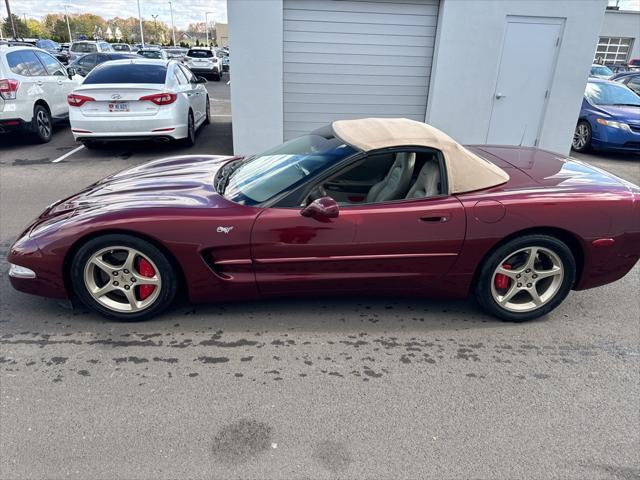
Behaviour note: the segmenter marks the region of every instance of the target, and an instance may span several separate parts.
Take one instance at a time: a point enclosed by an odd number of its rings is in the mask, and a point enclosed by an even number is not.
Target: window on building
[[[595,56],[595,62],[607,65],[627,62],[633,43],[633,38],[615,37],[600,37]]]

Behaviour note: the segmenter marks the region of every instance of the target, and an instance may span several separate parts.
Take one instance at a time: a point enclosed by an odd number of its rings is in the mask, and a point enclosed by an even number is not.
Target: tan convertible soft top
[[[365,152],[389,147],[416,146],[430,147],[441,151],[444,157],[448,180],[449,194],[460,193],[488,188],[502,184],[509,180],[509,175],[502,169],[466,149],[443,132],[427,124],[403,118],[365,118],[365,119],[333,121],[332,127],[335,135],[346,143]]]

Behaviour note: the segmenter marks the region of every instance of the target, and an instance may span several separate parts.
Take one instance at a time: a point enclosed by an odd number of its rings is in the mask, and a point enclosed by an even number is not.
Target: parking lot
[[[594,290],[575,292],[547,318],[523,324],[506,324],[482,313],[473,301],[434,301],[385,298],[261,301],[236,304],[178,305],[169,314],[145,323],[112,323],[84,310],[72,311],[52,301],[15,292],[8,283],[6,254],[13,239],[45,206],[113,172],[159,157],[187,153],[232,154],[228,75],[220,82],[207,82],[213,118],[191,149],[165,144],[123,144],[90,151],[75,144],[67,125],[59,128],[50,144],[38,145],[14,136],[0,147],[0,478],[497,478],[630,479],[639,477],[640,425],[640,295],[640,268],[636,268],[620,281]],[[639,157],[584,155],[579,158],[640,184]]]

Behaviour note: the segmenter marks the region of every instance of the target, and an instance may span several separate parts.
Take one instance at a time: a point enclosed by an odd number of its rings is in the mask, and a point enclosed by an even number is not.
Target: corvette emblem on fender
[[[218,232],[216,233],[223,233],[227,234],[235,227],[231,226],[226,227],[222,226],[218,226],[216,231]]]

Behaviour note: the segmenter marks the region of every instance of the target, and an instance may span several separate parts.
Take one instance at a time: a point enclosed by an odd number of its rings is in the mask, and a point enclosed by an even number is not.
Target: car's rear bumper
[[[11,119],[0,119],[0,134],[9,133],[17,131],[23,131],[31,129],[31,122],[27,122],[21,119],[17,118],[13,118]]]
[[[147,116],[139,116],[115,119],[106,117],[86,117],[74,112],[70,120],[72,133],[76,141],[89,140],[110,141],[163,138],[176,139],[186,138],[188,132],[186,120],[182,123],[177,119],[177,115],[170,114]]]

